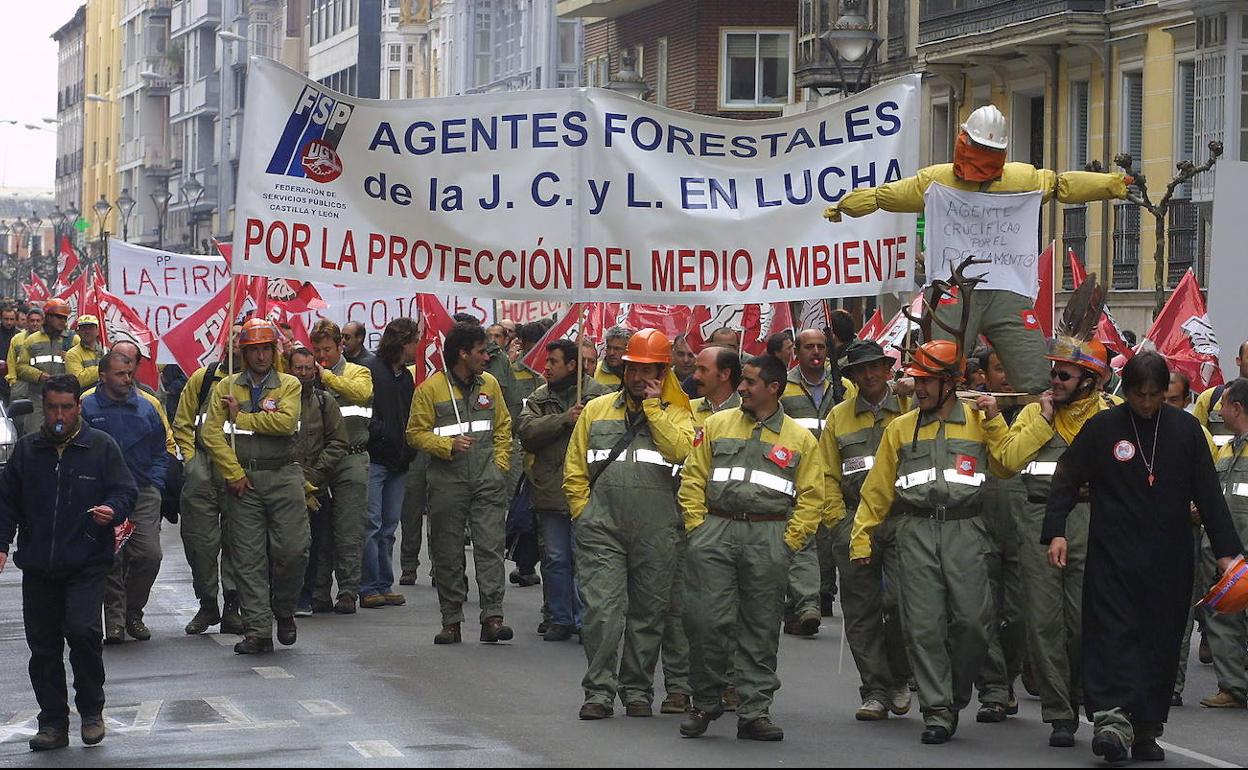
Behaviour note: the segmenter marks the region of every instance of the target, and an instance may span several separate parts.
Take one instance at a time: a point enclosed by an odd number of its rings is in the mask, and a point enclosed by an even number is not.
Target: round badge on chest
[[[1136,446],[1127,440],[1121,440],[1113,446],[1113,454],[1116,460],[1123,463],[1128,462],[1136,456]]]

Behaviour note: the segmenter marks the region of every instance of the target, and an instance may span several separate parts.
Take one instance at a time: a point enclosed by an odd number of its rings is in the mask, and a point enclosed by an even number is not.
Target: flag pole
[[[577,331],[576,340],[577,338],[576,385],[576,404],[581,404],[583,393],[584,361],[582,350],[583,336],[583,329],[588,303],[580,303],[581,307],[578,313]]]
[[[231,272],[229,311],[223,331],[227,336],[227,372],[232,385],[234,373],[234,340],[232,330],[236,316],[237,287],[236,282],[239,277]],[[231,450],[236,452],[236,427],[230,432]]]

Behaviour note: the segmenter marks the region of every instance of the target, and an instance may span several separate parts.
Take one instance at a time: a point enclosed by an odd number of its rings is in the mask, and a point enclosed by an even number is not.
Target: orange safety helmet
[[[244,347],[277,343],[277,330],[274,324],[266,319],[258,318],[252,318],[245,323],[240,333],[238,343],[240,347]]]
[[[943,379],[960,380],[963,376],[965,361],[957,344],[948,340],[934,340],[925,343],[915,350],[910,362],[903,367],[904,375],[915,377],[938,377]]]
[[[647,328],[639,331],[630,338],[626,351],[622,358],[626,363],[645,364],[671,364],[671,343],[665,334],[655,328]]]
[[[1239,555],[1221,579],[1196,606],[1207,606],[1219,614],[1232,615],[1248,610],[1248,563],[1243,555]]]
[[[68,318],[71,313],[71,308],[67,302],[58,298],[52,298],[45,301],[43,308],[43,313],[45,316],[50,315],[57,315]]]
[[[1069,337],[1059,336],[1049,343],[1049,351],[1045,358],[1051,361],[1073,364],[1101,378],[1108,375],[1109,371],[1107,347],[1097,339],[1082,341]]]

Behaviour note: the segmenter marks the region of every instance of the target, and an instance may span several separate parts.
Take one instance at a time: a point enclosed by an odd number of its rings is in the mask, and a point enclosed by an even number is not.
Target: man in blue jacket
[[[114,557],[114,527],[126,522],[138,493],[119,447],[108,435],[80,421],[79,382],[73,375],[53,375],[42,384],[43,422],[40,430],[20,438],[8,464],[0,474],[0,572],[5,567],[15,532],[19,538],[15,562],[23,572],[23,611],[26,635],[31,652],[29,675],[40,707],[38,732],[29,743],[34,751],[67,747],[69,710],[63,658],[64,643],[68,641],[83,742],[91,746],[103,740],[104,672],[102,653],[102,613],[106,576]]]
[[[135,640],[148,641],[152,635],[143,622],[143,613],[160,568],[162,557],[160,542],[161,514],[161,495],[170,458],[166,448],[166,431],[159,411],[138,389],[134,378],[137,362],[127,354],[114,350],[101,358],[98,365],[99,387],[81,399],[83,421],[109,435],[119,446],[138,489],[138,497],[129,518],[135,529],[109,573],[105,598],[105,645],[122,644],[126,632]]]

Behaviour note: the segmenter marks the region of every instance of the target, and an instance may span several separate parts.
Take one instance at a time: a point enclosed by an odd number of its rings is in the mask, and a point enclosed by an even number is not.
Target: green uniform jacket
[[[67,331],[54,339],[48,336],[46,329],[26,336],[21,344],[21,352],[17,361],[17,378],[33,385],[40,385],[42,373],[53,375],[66,373],[65,357],[68,351],[81,343],[78,336]]]
[[[509,468],[512,445],[511,420],[499,382],[489,372],[479,375],[465,390],[458,382],[452,391],[446,372],[437,372],[424,381],[415,391],[405,435],[409,445],[429,454],[432,458],[427,475],[443,480],[450,479],[475,482],[487,472],[491,463],[505,476]],[[453,438],[464,434],[475,440],[468,452],[452,456]]]
[[[825,394],[817,407],[802,376],[800,367],[795,367],[789,371],[787,383],[780,400],[786,415],[811,432],[816,439],[820,437],[829,415],[838,402],[835,396],[830,367],[824,382]],[[842,379],[844,390],[843,397],[847,399],[856,395],[856,387]]]
[[[326,479],[338,462],[347,454],[347,437],[346,426],[337,402],[327,394],[309,385],[304,385],[301,394],[301,416],[293,450],[294,459],[302,468],[306,482],[318,492],[325,489]]]
[[[859,506],[862,485],[873,466],[885,429],[900,415],[911,409],[909,398],[901,398],[890,392],[881,405],[878,416],[860,395],[839,404],[834,408],[819,441],[825,476],[825,492],[826,504],[824,522],[830,528]]]
[[[246,467],[251,466],[263,470],[275,470],[294,461],[293,455],[294,441],[301,417],[301,385],[297,378],[272,369],[260,384],[262,392],[258,400],[253,402],[246,372],[227,377],[218,382],[209,398],[208,410],[201,432],[201,444],[227,483],[235,482],[246,476]],[[235,424],[230,421],[228,412],[220,399],[231,393],[241,406]],[[232,447],[230,439],[231,433],[236,444]]]
[[[564,417],[575,401],[576,389],[574,383],[559,392],[546,385],[537,388],[525,401],[518,420],[517,433],[524,450],[532,454],[533,460],[529,475],[532,488],[533,508],[538,511],[571,513],[563,488],[565,461],[573,430]],[[582,402],[586,403],[608,393],[607,389],[587,375],[582,380]]]

